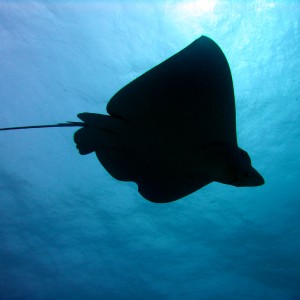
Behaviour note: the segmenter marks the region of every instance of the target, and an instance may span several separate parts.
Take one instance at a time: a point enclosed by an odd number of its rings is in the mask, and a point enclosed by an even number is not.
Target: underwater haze
[[[179,51],[204,34],[217,42],[226,56],[231,69],[235,91],[238,144],[248,152],[255,166],[265,179],[265,186],[239,188],[214,182],[190,195],[172,203],[158,204],[147,201],[139,194],[135,183],[118,181],[109,175],[93,154],[85,156],[79,155],[73,140],[74,128],[55,128],[9,131],[0,131],[0,300],[97,299],[105,300],[138,299],[238,300],[249,299],[300,300],[300,36],[300,1],[237,1],[214,0],[182,1],[26,1],[0,1],[0,127],[9,127],[77,121],[76,113],[85,112],[106,113],[106,104],[114,94],[126,84]]]

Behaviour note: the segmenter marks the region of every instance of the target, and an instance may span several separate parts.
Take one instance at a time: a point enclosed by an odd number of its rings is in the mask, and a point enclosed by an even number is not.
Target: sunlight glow
[[[194,1],[189,1],[180,3],[176,5],[176,9],[180,15],[181,14],[187,17],[197,17],[205,13],[210,13],[213,11],[216,4],[216,0],[192,0]]]
[[[200,34],[204,31],[203,27],[210,26],[214,23],[216,19],[214,10],[219,2],[216,0],[191,0],[174,3],[170,3],[167,7],[166,11],[170,15],[170,19],[172,22],[184,36],[192,38]]]

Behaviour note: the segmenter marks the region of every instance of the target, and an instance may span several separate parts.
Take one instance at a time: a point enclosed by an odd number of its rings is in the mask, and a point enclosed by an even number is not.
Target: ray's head
[[[264,184],[264,180],[257,170],[252,166],[250,157],[247,152],[236,146],[225,142],[214,144],[214,147],[209,147],[205,155],[204,153],[206,164],[206,170],[209,177],[214,181],[238,187],[250,187],[259,186]]]
[[[238,187],[244,187],[259,186],[264,184],[265,182],[262,176],[256,169],[252,167],[250,157],[247,152],[239,148],[237,149],[237,153],[235,156],[235,162],[234,162],[232,171],[233,177],[232,181],[228,184]]]
[[[262,186],[265,182],[263,178],[256,169],[253,168],[250,157],[247,152],[240,148],[238,148],[236,144],[232,144],[224,141],[219,141],[217,142],[211,142],[200,147],[199,161],[195,163],[196,173],[198,169],[201,175],[204,169],[206,177],[213,181],[231,185],[238,187]]]

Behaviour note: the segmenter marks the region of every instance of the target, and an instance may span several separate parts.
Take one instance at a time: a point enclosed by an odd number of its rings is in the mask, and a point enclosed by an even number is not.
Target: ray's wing
[[[224,141],[237,145],[236,134],[235,105],[233,85],[230,69],[225,56],[217,44],[207,37],[202,36],[184,49],[131,82],[114,95],[106,107],[109,115],[121,117],[130,124],[139,128],[146,134],[151,134],[155,131],[164,132],[171,138],[180,142],[189,144],[194,147],[215,141]]]

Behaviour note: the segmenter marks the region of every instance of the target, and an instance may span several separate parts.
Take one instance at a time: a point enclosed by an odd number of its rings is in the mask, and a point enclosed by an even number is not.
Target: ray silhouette
[[[164,203],[174,201],[190,194],[214,181],[239,187],[246,186],[261,186],[265,180],[251,164],[251,160],[247,152],[238,147],[236,132],[235,99],[231,72],[225,56],[217,44],[204,35],[182,50],[148,71],[125,86],[112,97],[107,106],[108,115],[89,113],[81,113],[77,116],[84,122],[70,122],[57,124],[6,128],[0,130],[30,129],[35,128],[80,126],[81,128],[75,132],[74,139],[80,154],[84,155],[95,152],[98,159],[105,169],[117,180],[137,182],[139,194],[151,202]]]

